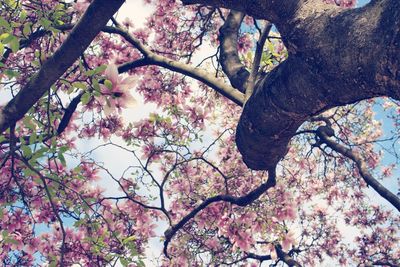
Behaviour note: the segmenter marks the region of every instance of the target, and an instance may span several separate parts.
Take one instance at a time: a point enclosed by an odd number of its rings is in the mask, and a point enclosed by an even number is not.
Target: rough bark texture
[[[0,132],[4,131],[14,123],[23,117],[24,115],[43,95],[75,61],[86,49],[95,37],[107,23],[112,16],[121,6],[125,0],[94,0],[81,19],[58,50],[49,58],[44,62],[41,68],[19,92],[0,112]]]
[[[286,153],[288,143],[300,125],[311,116],[331,108],[378,96],[387,96],[400,100],[400,0],[376,0],[362,8],[347,10],[323,4],[321,0],[297,0],[277,1],[273,0],[255,1],[193,0],[186,0],[187,4],[197,3],[236,9],[257,17],[268,19],[276,25],[280,31],[284,42],[289,52],[289,58],[275,69],[255,86],[254,93],[247,102],[238,125],[236,141],[245,162],[252,169],[267,169],[275,165]]]

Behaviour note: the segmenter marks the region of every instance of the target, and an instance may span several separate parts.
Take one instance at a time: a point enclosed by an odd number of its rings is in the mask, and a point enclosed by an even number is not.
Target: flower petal
[[[113,84],[113,86],[116,86],[118,83],[118,75],[119,75],[117,66],[114,64],[109,64],[106,69],[105,71],[105,75]]]
[[[109,116],[113,113],[115,113],[115,111],[116,107],[115,107],[114,103],[109,103],[107,100],[107,102],[103,107],[104,114],[107,116]]]

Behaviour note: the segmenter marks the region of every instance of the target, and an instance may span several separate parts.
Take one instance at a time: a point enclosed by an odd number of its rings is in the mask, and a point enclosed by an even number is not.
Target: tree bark
[[[289,58],[279,65],[255,86],[254,93],[246,103],[237,128],[236,142],[247,166],[256,170],[265,170],[273,166],[286,154],[288,143],[298,128],[309,118],[328,109],[379,96],[387,96],[400,100],[400,0],[376,0],[362,8],[348,10],[325,4],[320,0],[292,0],[282,1],[266,0],[254,1],[204,0],[185,0],[186,4],[198,3],[236,9],[257,17],[267,19],[276,25],[289,52]],[[276,2],[282,3],[279,7]]]

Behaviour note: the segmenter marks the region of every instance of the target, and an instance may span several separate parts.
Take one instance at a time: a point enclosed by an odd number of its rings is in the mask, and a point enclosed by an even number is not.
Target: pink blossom
[[[117,66],[114,64],[110,64],[105,71],[105,75],[107,79],[111,82],[111,88],[110,88],[103,84],[100,85],[102,96],[101,101],[103,105],[103,109],[107,117],[108,116],[115,112],[116,108],[120,112],[122,108],[132,107],[136,102],[132,95],[127,91],[134,86],[136,82],[136,79],[132,77],[122,78],[119,75]]]
[[[282,241],[282,249],[286,251],[289,251],[291,249],[292,245],[296,245],[297,244],[296,240],[294,236],[294,232],[290,231],[285,235],[285,236]]]
[[[266,249],[267,255],[268,253],[271,257],[271,259],[275,261],[276,259],[277,261],[278,256],[277,258],[277,253],[275,247],[272,243],[271,243],[267,245]]]
[[[251,246],[254,242],[254,241],[251,234],[247,231],[238,231],[236,235],[233,236],[234,244],[234,246],[239,248],[244,251],[248,251],[251,247]]]
[[[74,8],[75,10],[79,12],[83,12],[87,9],[90,4],[88,0],[79,0],[75,3]]]

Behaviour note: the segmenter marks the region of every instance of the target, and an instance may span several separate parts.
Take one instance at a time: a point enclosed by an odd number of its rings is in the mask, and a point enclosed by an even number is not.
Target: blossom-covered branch
[[[165,233],[164,250],[164,254],[168,257],[168,245],[175,234],[190,220],[194,218],[197,214],[203,210],[208,206],[213,203],[222,201],[225,202],[240,206],[246,206],[250,204],[257,199],[269,189],[275,186],[276,182],[276,177],[275,168],[271,168],[268,173],[268,181],[258,186],[257,188],[245,195],[240,197],[236,197],[229,195],[220,195],[209,198],[203,201],[200,205],[195,208],[188,214],[184,217],[176,224],[172,226]]]
[[[40,69],[18,93],[12,100],[8,102],[6,106],[0,110],[0,132],[4,131],[13,123],[21,119],[24,115],[32,106],[58,79],[75,61],[85,50],[100,31],[112,16],[121,6],[125,2],[122,0],[109,1],[105,0],[94,0],[90,6],[64,42],[51,57],[44,62]]]
[[[241,106],[244,102],[244,94],[232,87],[228,85],[221,80],[214,77],[210,74],[200,69],[156,54],[146,47],[136,38],[123,29],[116,27],[108,26],[103,29],[104,32],[119,34],[142,53],[144,57],[143,59],[133,61],[119,66],[119,69],[123,71],[127,71],[137,66],[154,65],[160,66],[165,68],[191,77],[204,83],[212,88],[222,95],[233,101],[235,103]]]
[[[380,184],[372,175],[368,170],[368,168],[365,162],[357,152],[353,151],[338,143],[329,138],[335,135],[333,129],[327,126],[322,126],[317,129],[317,134],[321,141],[327,145],[332,149],[337,152],[349,158],[355,162],[361,176],[369,186],[370,186],[380,195],[385,199],[391,203],[399,212],[400,210],[400,199],[393,193]]]

